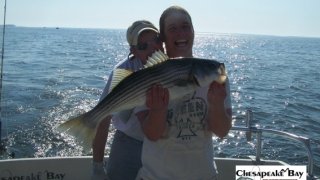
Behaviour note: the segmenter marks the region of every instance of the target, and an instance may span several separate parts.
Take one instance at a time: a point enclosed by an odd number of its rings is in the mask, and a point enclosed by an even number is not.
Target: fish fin
[[[82,145],[84,152],[88,152],[91,150],[92,144],[96,134],[96,127],[92,126],[89,126],[88,119],[88,112],[77,117],[71,119],[61,124],[56,127],[57,130],[62,133],[66,133],[75,137],[78,142]]]
[[[169,57],[161,51],[159,50],[157,51],[156,51],[148,58],[147,63],[143,66],[146,68],[151,67],[155,65],[163,62],[169,59]]]
[[[227,78],[227,76],[223,75],[219,76],[216,80],[216,82],[218,82],[220,84],[224,84]]]
[[[126,77],[133,73],[132,71],[124,69],[118,68],[113,71],[113,75],[110,87],[110,91],[109,92],[116,86]]]
[[[227,75],[224,63],[221,63],[219,68],[218,71],[219,75],[217,79],[216,78],[216,82],[220,83],[221,84],[222,84],[226,81],[227,77]]]

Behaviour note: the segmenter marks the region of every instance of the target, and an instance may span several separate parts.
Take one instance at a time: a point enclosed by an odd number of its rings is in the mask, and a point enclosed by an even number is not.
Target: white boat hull
[[[91,171],[92,156],[82,156],[80,157],[66,157],[32,158],[13,159],[5,160],[0,160],[0,180],[24,180],[28,179],[33,180],[86,180],[90,179]],[[235,173],[234,175],[236,165],[253,165],[254,161],[250,159],[221,158],[215,158],[216,162],[219,173],[219,179],[227,180],[231,180],[235,179]],[[266,165],[288,165],[281,161],[261,161]]]

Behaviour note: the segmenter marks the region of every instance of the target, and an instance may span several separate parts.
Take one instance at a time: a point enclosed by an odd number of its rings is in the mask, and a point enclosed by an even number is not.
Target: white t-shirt
[[[205,180],[214,179],[217,173],[214,161],[214,157],[212,136],[212,132],[207,130],[207,120],[208,108],[207,97],[208,87],[200,89],[193,94],[188,95],[178,103],[169,107],[167,122],[168,127],[164,137],[156,141],[151,141],[145,136],[142,153],[142,167],[139,172],[137,179],[143,178],[145,180],[153,179],[166,180],[174,179],[181,180]],[[231,108],[231,103],[229,82],[227,81],[226,85],[227,93],[227,97],[225,101],[225,109]]]
[[[121,120],[117,114],[113,114],[112,120],[113,126],[117,129],[121,131],[129,136],[142,141],[144,136],[138,119],[137,118],[134,114],[135,113],[131,113],[131,115],[127,122]],[[143,65],[140,59],[132,56],[128,58],[123,60],[117,64],[114,68],[114,69],[118,68],[129,70],[134,72],[143,68]],[[107,83],[101,96],[100,97],[100,102],[109,92],[110,86],[112,81],[113,71],[112,72],[109,76]]]

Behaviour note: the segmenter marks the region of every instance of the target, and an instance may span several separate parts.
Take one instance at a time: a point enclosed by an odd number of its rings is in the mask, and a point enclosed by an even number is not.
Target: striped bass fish
[[[213,60],[194,58],[181,58],[169,59],[168,56],[160,51],[157,51],[149,58],[144,68],[135,72],[129,72],[128,70],[120,69],[115,69],[111,85],[111,92],[91,110],[77,117],[71,119],[58,126],[58,130],[61,132],[65,132],[74,136],[81,142],[85,150],[90,150],[87,148],[91,148],[93,140],[95,136],[97,127],[100,122],[108,116],[114,114],[132,110],[133,108],[145,105],[147,92],[152,85],[156,84],[160,84],[169,91],[169,102],[171,103],[184,97],[184,96],[193,92],[199,88],[208,86],[211,82],[215,81],[219,83],[224,83],[227,77],[224,64]]]

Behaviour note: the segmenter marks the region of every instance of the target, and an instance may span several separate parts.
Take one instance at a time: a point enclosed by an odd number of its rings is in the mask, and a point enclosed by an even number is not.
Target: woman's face
[[[166,52],[170,58],[179,57],[192,57],[192,49],[194,38],[194,33],[193,26],[187,15],[184,14],[180,12],[173,12],[166,17],[164,25],[165,44]]]

